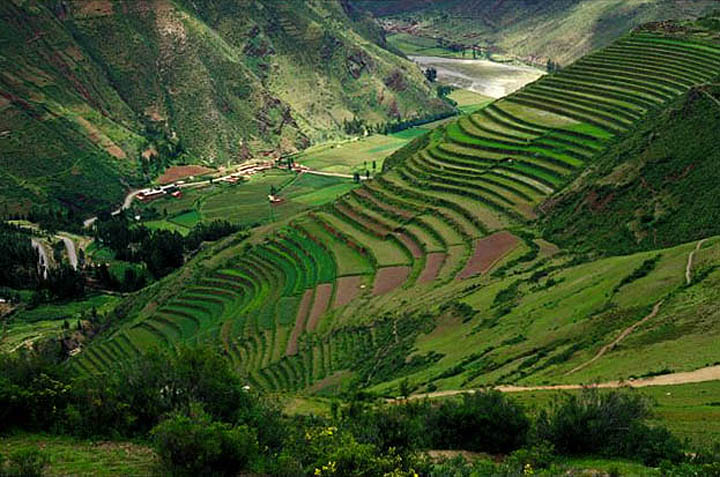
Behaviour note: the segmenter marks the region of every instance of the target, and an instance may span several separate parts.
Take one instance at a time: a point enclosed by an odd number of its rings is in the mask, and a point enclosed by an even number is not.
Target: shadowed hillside
[[[383,36],[364,16],[348,17],[341,1],[241,1],[219,0],[204,2],[159,0],[137,1],[4,1],[0,7],[0,42],[3,51],[0,81],[0,158],[0,211],[27,212],[31,204],[54,203],[84,211],[97,211],[119,201],[128,185],[142,183],[165,164],[181,159],[223,165],[259,155],[296,151],[317,140],[342,135],[342,121],[358,117],[373,123],[443,111],[448,107],[437,99],[417,67],[382,48]]]

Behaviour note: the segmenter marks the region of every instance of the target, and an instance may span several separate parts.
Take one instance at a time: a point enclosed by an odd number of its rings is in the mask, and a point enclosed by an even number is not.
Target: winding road
[[[73,269],[77,270],[79,264],[75,242],[71,238],[61,235],[57,236],[64,242],[70,264]]]

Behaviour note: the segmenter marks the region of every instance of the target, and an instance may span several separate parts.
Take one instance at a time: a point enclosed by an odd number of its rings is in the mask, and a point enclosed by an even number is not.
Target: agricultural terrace
[[[576,266],[549,244],[538,242],[532,227],[538,205],[577,176],[595,157],[647,115],[690,88],[720,75],[720,47],[638,31],[554,74],[547,75],[510,96],[435,129],[384,162],[373,179],[343,195],[339,200],[293,219],[253,245],[240,248],[232,260],[184,288],[157,309],[152,308],[109,338],[92,344],[73,364],[82,372],[99,372],[120,359],[129,358],[153,346],[173,347],[185,342],[216,342],[250,384],[271,390],[330,389],[355,375],[368,384],[385,382],[375,369],[362,371],[386,339],[411,340],[424,325],[413,319],[390,319],[385,313],[429,310],[448,302],[468,317],[462,326],[438,326],[435,332],[419,337],[412,360],[419,367],[407,371],[414,381],[448,389],[505,382],[584,382],[657,372],[669,352],[682,354],[683,368],[691,369],[714,361],[701,350],[712,350],[715,336],[693,334],[698,346],[680,348],[677,340],[648,345],[642,364],[635,359],[642,337],[614,366],[602,359],[573,373],[574,368],[592,359],[616,334],[651,313],[654,305],[683,283],[683,267],[693,243],[661,253],[660,259],[647,253]],[[267,202],[254,199],[274,184],[289,182],[283,192],[293,213],[309,205],[332,202],[331,186],[310,187],[282,173],[274,172],[200,201],[196,208],[202,217],[221,217],[256,222],[269,215]],[[371,139],[346,146],[366,149],[344,165],[346,172],[354,170],[400,144],[392,138]],[[683,292],[663,304],[656,317],[674,337],[670,317],[682,312]],[[336,149],[309,152],[303,159],[319,169],[334,167]],[[649,272],[658,289],[649,290],[638,286]],[[375,390],[388,393],[398,382],[388,381]],[[622,282],[623,275],[634,268],[643,272]],[[558,316],[557,309],[574,310],[573,316]],[[713,295],[701,282],[698,289]]]

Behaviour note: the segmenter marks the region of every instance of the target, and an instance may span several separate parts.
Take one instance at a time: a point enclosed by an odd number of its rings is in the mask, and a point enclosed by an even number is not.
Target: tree
[[[399,387],[399,393],[401,397],[406,398],[410,395],[412,391],[408,378],[405,378],[400,382]]]
[[[370,172],[369,170],[365,170],[365,174],[367,180],[368,179],[370,178]]]
[[[429,67],[424,72],[425,76],[429,82],[435,82],[437,79],[437,70],[433,67]]]
[[[355,183],[359,183],[360,181],[360,174],[358,172],[354,172],[353,177],[353,179]]]
[[[373,159],[372,164],[373,171],[375,171],[377,167],[376,161],[374,160]]]

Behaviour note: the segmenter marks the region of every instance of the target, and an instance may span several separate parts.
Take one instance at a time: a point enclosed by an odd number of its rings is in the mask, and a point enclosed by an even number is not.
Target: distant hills
[[[181,159],[216,165],[242,161],[256,155],[294,151],[314,141],[340,135],[343,120],[358,117],[373,123],[445,110],[447,106],[437,98],[417,67],[383,48],[383,35],[374,23],[341,0],[317,2],[260,0],[256,1],[96,1],[9,1],[0,3],[0,42],[2,46],[0,86],[0,214],[26,213],[34,204],[53,204],[86,214],[119,202],[129,186],[144,183],[167,163]]]
[[[696,17],[720,6],[716,1],[708,0],[527,0],[350,0],[357,8],[366,10],[389,22],[399,31],[408,31],[421,37],[442,38],[446,44],[477,45],[494,52],[544,64],[548,59],[566,65],[595,49],[605,46],[630,29],[646,22]]]

